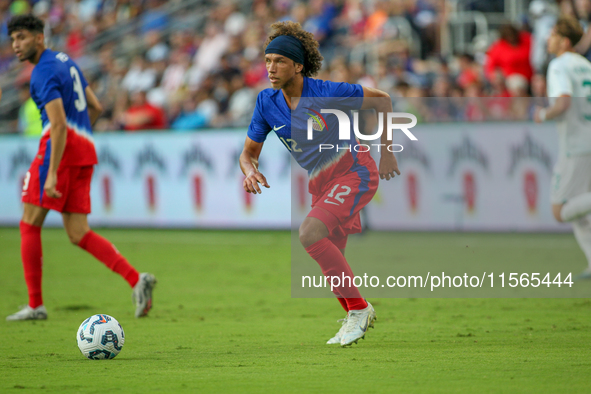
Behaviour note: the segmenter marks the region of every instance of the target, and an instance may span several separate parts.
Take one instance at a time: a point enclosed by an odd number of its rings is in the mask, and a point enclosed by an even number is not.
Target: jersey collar
[[[50,51],[51,52],[49,48],[46,48],[42,53],[40,57],[39,58],[39,63],[45,56],[49,56]]]
[[[296,107],[296,108],[292,110],[287,104],[282,92],[279,92],[281,96],[281,101],[284,108],[284,109],[288,111],[289,114],[292,111],[296,112],[295,111],[299,108],[301,100],[300,101]],[[304,77],[303,80],[303,85],[302,92],[300,98],[304,97],[308,97],[308,77]]]

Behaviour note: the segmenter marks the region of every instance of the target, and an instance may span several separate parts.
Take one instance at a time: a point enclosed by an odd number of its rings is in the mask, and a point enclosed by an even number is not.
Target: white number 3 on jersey
[[[72,77],[73,81],[73,91],[77,94],[78,98],[74,102],[76,109],[80,112],[84,111],[87,106],[85,95],[80,78],[80,76],[77,69],[73,65],[70,69],[70,73]]]

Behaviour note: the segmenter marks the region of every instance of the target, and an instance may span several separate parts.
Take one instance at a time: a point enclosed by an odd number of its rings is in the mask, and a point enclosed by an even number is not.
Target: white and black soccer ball
[[[118,355],[124,344],[125,338],[123,329],[116,319],[106,314],[98,314],[85,319],[80,326],[77,332],[77,343],[80,350],[83,355],[92,360],[105,359],[111,359]]]

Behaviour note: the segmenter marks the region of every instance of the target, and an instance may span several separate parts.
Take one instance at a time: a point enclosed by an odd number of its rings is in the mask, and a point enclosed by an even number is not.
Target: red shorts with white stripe
[[[369,154],[358,154],[355,162],[350,171],[341,176],[326,181],[321,194],[313,195],[312,210],[308,216],[321,220],[327,227],[330,233],[329,238],[340,250],[345,248],[348,235],[361,232],[360,210],[371,201],[377,190],[379,182],[379,173],[374,160]]]
[[[40,140],[39,149],[25,177],[22,194],[22,202],[61,212],[82,213],[87,214],[91,212],[90,191],[90,186],[93,170],[93,165],[97,163],[97,156],[91,136],[85,133],[80,133],[68,126],[66,144],[57,175],[57,191],[63,195],[59,198],[49,198],[44,191],[44,187],[48,172],[52,146],[51,133],[47,125]]]
[[[63,195],[59,198],[49,198],[44,191],[44,187],[47,175],[49,165],[49,161],[45,162],[41,159],[36,158],[33,162],[25,177],[22,194],[22,202],[61,212],[80,213],[87,214],[91,213],[90,187],[93,171],[93,166],[59,166],[57,176],[57,185],[56,189]]]

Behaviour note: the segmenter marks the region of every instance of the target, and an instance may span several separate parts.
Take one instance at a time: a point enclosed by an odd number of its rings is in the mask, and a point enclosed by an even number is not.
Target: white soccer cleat
[[[347,318],[342,319],[338,320],[338,322],[342,322],[342,325],[340,329],[335,335],[334,337],[328,340],[326,344],[339,344],[341,343],[341,339],[345,331],[346,324],[347,322]]]
[[[340,342],[341,346],[347,346],[357,342],[360,338],[364,338],[369,327],[374,327],[374,322],[377,317],[373,307],[368,301],[368,305],[365,309],[359,310],[350,310],[347,317],[347,322]]]
[[[132,294],[132,298],[136,306],[135,317],[137,318],[141,317],[146,316],[152,307],[152,292],[157,282],[156,278],[152,274],[146,273],[141,273],[139,279],[138,283],[134,286]]]
[[[27,305],[22,309],[20,311],[8,316],[7,316],[6,320],[9,321],[32,320],[47,320],[47,313],[46,308],[42,305],[35,308],[31,308],[31,307]]]

